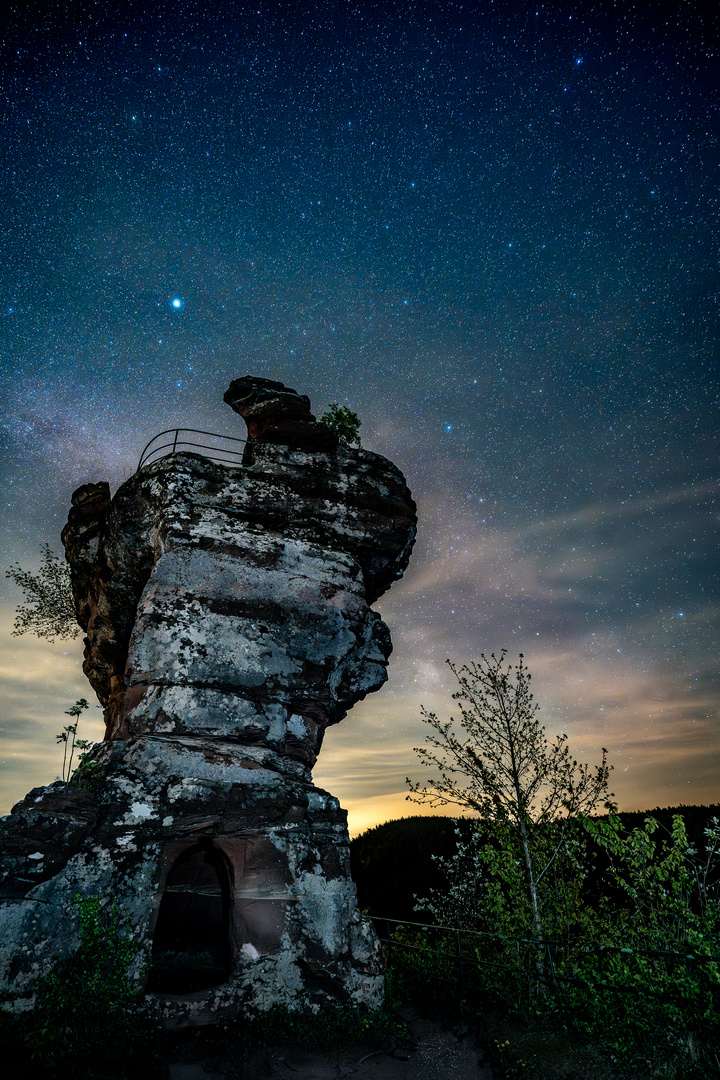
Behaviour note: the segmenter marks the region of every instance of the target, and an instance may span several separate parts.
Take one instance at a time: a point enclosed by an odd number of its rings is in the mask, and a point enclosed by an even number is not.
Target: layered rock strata
[[[276,382],[248,378],[234,381],[225,398],[246,420],[250,440],[241,466],[229,467],[194,453],[173,454],[139,471],[111,497],[107,484],[88,484],[76,491],[63,539],[71,569],[77,614],[86,634],[84,670],[105,710],[106,740],[94,750],[75,782],[32,791],[0,825],[0,977],[9,996],[29,1001],[38,977],[75,946],[74,894],[113,896],[153,954],[146,989],[171,1024],[205,1023],[223,1013],[284,1003],[294,1007],[334,1000],[379,1004],[382,992],[382,962],[373,929],[358,913],[349,872],[346,815],[332,796],[314,787],[311,774],[327,726],[339,722],[356,702],[383,684],[391,645],[388,628],[370,606],[406,568],[415,532],[415,507],[400,471],[379,455],[338,445],[337,437],[312,417],[308,400]]]

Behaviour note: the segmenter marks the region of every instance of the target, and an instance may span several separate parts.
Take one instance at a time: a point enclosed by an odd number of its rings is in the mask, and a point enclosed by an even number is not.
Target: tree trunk
[[[537,888],[535,880],[527,826],[524,818],[520,815],[519,824],[528,881],[528,887],[531,901],[533,916],[533,924],[535,935],[538,939],[543,940],[543,928],[540,914]],[[539,946],[536,955],[536,967],[541,993],[545,993],[545,970],[543,948]]]

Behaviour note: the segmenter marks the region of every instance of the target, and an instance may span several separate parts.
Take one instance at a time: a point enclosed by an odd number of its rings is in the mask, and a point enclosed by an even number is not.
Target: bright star
[[[174,297],[171,302],[173,308],[178,309],[182,308],[183,304],[181,298],[177,297]]]

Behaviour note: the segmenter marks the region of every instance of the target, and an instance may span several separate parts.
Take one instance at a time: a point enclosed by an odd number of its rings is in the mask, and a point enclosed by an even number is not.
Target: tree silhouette
[[[459,669],[447,661],[461,688],[452,696],[459,704],[461,715],[459,724],[465,737],[456,735],[454,717],[445,723],[423,708],[422,716],[435,733],[428,736],[429,747],[414,748],[422,763],[437,770],[437,774],[428,784],[414,784],[408,779],[411,800],[436,806],[454,805],[478,815],[483,821],[501,823],[518,840],[535,935],[542,939],[543,929],[538,885],[566,843],[569,823],[579,816],[591,814],[602,801],[609,805],[607,752],[603,747],[601,764],[593,770],[571,758],[565,734],[549,739],[539,721],[530,686],[531,677],[521,654],[517,666],[505,660],[506,649],[497,658],[494,653]],[[534,833],[551,822],[556,826],[552,848],[533,843]]]
[[[5,576],[15,582],[24,591],[25,603],[18,606],[14,622],[13,635],[18,636],[31,632],[40,638],[53,639],[72,639],[81,633],[77,620],[72,593],[69,568],[65,560],[53,554],[49,544],[44,544],[42,550],[42,565],[37,573],[25,570],[16,564],[5,571]]]

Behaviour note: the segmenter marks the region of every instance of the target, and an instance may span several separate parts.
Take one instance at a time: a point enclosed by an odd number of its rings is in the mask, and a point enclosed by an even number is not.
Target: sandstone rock
[[[384,683],[391,644],[388,629],[370,605],[406,568],[415,532],[415,507],[400,471],[380,455],[340,446],[334,434],[313,419],[307,398],[271,381],[247,378],[233,381],[225,399],[246,419],[253,442],[242,467],[231,468],[196,454],[178,453],[154,462],[124,483],[110,501],[107,484],[86,485],[76,491],[63,539],[71,569],[78,620],[86,632],[84,670],[105,709],[106,739],[91,755],[92,793],[66,784],[36,790],[15,807],[0,829],[0,981],[9,997],[30,999],[39,973],[75,946],[73,896],[77,892],[115,898],[154,957],[145,991],[155,996],[169,1024],[203,1023],[224,1013],[283,1002],[297,1008],[333,999],[378,1005],[382,992],[382,961],[373,928],[357,912],[349,862],[346,816],[333,797],[313,786],[311,773],[327,726],[341,721],[353,704]]]
[[[246,420],[248,437],[252,441],[279,443],[307,449],[332,450],[337,448],[339,437],[317,421],[311,413],[309,398],[277,382],[257,377],[245,377],[233,381],[224,396],[224,401]]]

